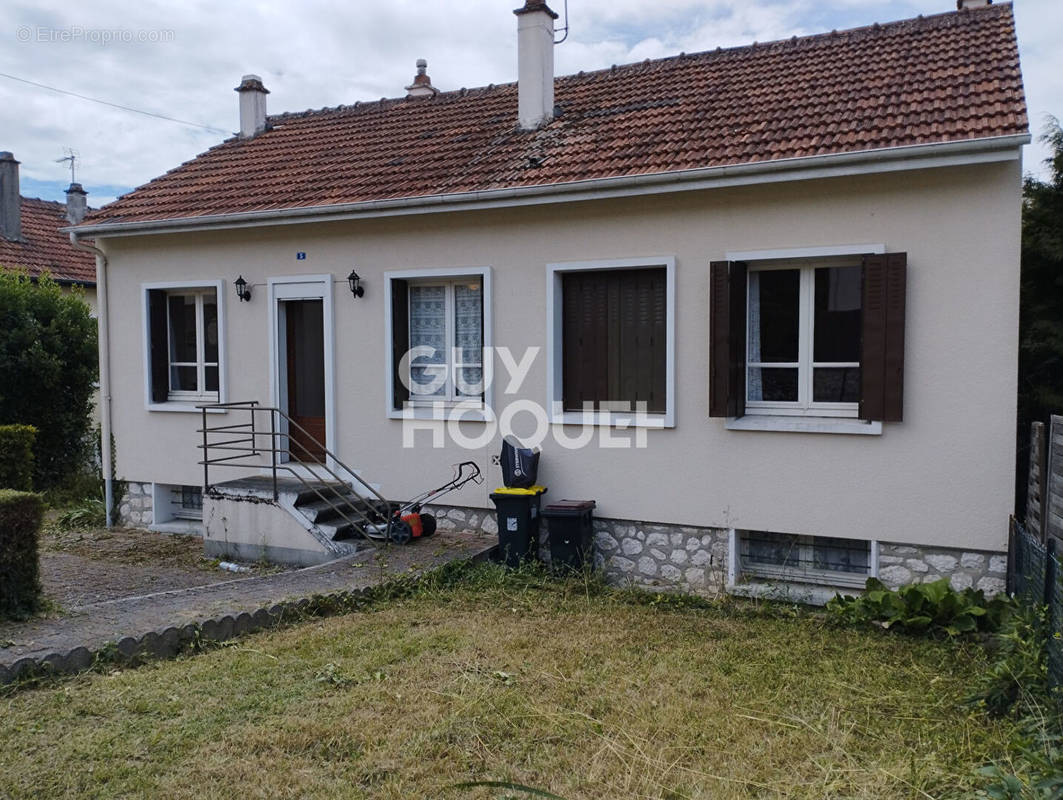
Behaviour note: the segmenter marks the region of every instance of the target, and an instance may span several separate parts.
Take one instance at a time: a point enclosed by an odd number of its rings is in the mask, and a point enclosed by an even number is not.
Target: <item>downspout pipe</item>
[[[69,236],[72,246],[79,250],[94,253],[96,260],[99,367],[101,414],[101,455],[105,494],[106,525],[108,529],[113,527],[113,468],[111,448],[112,429],[111,408],[111,394],[107,271],[108,261],[105,253],[95,246],[81,242],[76,232],[70,231]]]

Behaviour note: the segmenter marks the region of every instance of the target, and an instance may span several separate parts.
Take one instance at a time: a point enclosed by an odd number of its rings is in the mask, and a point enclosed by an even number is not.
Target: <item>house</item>
[[[541,0],[528,0],[517,14],[519,81],[469,90],[437,91],[422,64],[405,97],[267,116],[267,89],[255,75],[239,84],[241,133],[92,214],[75,232],[95,238],[101,277],[106,416],[117,443],[118,475],[130,485],[122,520],[165,527],[202,514],[208,552],[309,563],[351,550],[345,529],[300,481],[320,486],[333,474],[364,498],[404,499],[440,482],[455,462],[474,460],[488,479],[448,498],[439,526],[496,530],[489,492],[503,482],[493,458],[506,431],[542,448],[539,480],[554,498],[595,498],[598,560],[617,579],[694,589],[758,592],[781,586],[814,600],[820,587],[860,586],[872,574],[893,585],[947,575],[956,586],[1002,589],[1008,520],[1013,505],[1022,144],[1030,142],[1011,4],[968,0],[940,15],[553,77],[555,13]],[[199,446],[209,438],[207,475]]]
[[[19,163],[10,152],[0,152],[0,268],[23,271],[35,279],[46,273],[63,287],[82,287],[86,301],[95,312],[95,260],[91,252],[75,248],[63,229],[84,219],[87,211],[87,194],[80,184],[73,182],[67,190],[67,204],[20,196],[19,187]]]

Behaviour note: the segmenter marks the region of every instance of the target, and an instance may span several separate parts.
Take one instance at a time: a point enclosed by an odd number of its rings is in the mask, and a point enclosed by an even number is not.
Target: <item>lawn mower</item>
[[[454,466],[455,473],[453,478],[441,487],[428,491],[398,506],[393,509],[390,527],[390,540],[397,544],[407,544],[413,539],[431,536],[436,530],[436,520],[433,515],[420,512],[423,507],[436,501],[445,495],[461,488],[469,483],[482,484],[484,480],[480,469],[475,462],[467,461]],[[387,526],[382,524],[374,526],[374,532],[380,535],[372,538],[387,538]]]

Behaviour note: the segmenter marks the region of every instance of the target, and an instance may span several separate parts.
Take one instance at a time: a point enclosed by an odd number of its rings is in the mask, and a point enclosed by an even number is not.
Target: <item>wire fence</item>
[[[1037,607],[1046,607],[1049,629],[1046,656],[1049,678],[1054,686],[1063,688],[1063,574],[1053,538],[1043,542],[1037,537],[1031,534],[1024,525],[1013,518],[1009,531],[1008,591],[1021,601]]]

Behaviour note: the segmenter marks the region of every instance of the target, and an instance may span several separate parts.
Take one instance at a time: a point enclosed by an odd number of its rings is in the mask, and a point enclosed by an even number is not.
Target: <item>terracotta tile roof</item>
[[[404,198],[557,183],[1028,133],[1028,125],[1011,4],[1000,5],[752,46],[675,57],[558,78],[554,92],[561,115],[536,132],[516,129],[517,87],[513,84],[441,93],[432,98],[386,100],[269,117],[272,128],[250,140],[230,139],[89,216],[89,222],[129,222]]]
[[[70,225],[65,216],[66,210],[64,203],[21,197],[21,240],[12,242],[0,235],[0,268],[25,269],[31,276],[38,277],[46,270],[57,281],[96,286],[96,264],[94,255],[76,249],[70,244],[68,234],[59,230]]]

